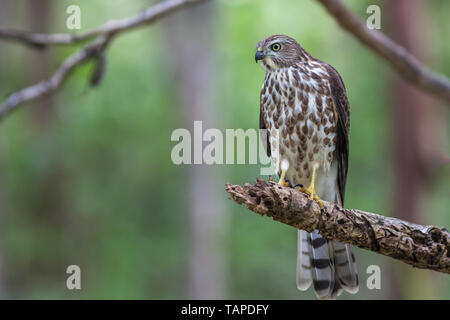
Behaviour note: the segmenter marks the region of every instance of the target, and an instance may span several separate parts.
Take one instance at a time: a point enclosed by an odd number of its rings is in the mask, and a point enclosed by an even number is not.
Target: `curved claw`
[[[309,196],[309,200],[318,202],[319,205],[322,210],[325,210],[325,207],[323,202],[320,198],[315,191],[315,187],[311,186],[308,188],[300,187],[296,189],[306,194]]]
[[[283,186],[285,187],[289,187],[289,182],[285,180],[282,181],[280,178],[280,182],[279,180],[278,184]]]

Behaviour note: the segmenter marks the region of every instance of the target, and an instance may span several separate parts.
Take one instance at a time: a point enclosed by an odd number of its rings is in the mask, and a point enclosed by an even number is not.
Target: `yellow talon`
[[[284,170],[282,170],[282,173],[279,181],[278,184],[286,187],[289,186],[289,183],[285,181],[285,179],[286,171]]]
[[[316,169],[317,168],[314,168],[312,174],[312,178],[310,186],[307,188],[302,187],[296,188],[300,191],[308,195],[309,195],[309,199],[312,200],[317,201],[322,210],[325,209],[324,203],[323,202],[317,194],[315,190]]]

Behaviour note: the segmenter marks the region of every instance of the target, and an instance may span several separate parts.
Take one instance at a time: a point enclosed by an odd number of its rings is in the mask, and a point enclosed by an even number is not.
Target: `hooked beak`
[[[264,53],[258,49],[258,50],[255,54],[255,62],[259,62],[257,61],[264,59],[265,57]]]

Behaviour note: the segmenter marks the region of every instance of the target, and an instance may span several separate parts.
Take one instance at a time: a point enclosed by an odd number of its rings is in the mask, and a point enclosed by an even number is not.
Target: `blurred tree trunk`
[[[394,192],[394,211],[399,218],[419,223],[429,223],[433,221],[433,217],[426,217],[427,212],[424,203],[431,181],[431,170],[436,164],[438,131],[436,126],[439,122],[436,116],[438,107],[435,100],[411,86],[397,76],[394,76],[392,90],[392,103],[393,119],[392,124],[393,146]],[[419,59],[427,64],[429,56],[432,52],[432,43],[429,36],[430,32],[427,28],[429,24],[427,13],[428,2],[417,0],[396,0],[387,2],[386,11],[389,17],[390,31],[394,39]],[[429,273],[425,271],[414,270],[404,266],[399,266],[398,271],[402,285],[402,294],[404,298],[434,298]]]
[[[0,239],[3,237],[3,232],[2,232],[4,224],[5,200],[3,180],[3,174],[2,170],[3,168],[2,164],[3,160],[2,149],[2,142],[0,139]],[[0,240],[0,294],[0,299],[6,299],[7,297],[5,287],[5,283],[3,280],[4,273],[3,272],[3,252],[2,241]],[[5,55],[4,48],[4,44],[0,42],[0,85],[6,82],[5,74],[3,71],[5,67],[4,61]],[[8,21],[8,16],[7,14],[9,2],[7,1],[0,1],[0,21],[4,27]],[[0,96],[3,96],[6,92],[0,91]]]
[[[46,173],[45,178],[40,183],[40,188],[36,191],[38,194],[35,198],[38,202],[33,204],[34,208],[33,215],[42,220],[42,223],[56,223],[55,227],[59,227],[64,209],[62,203],[63,195],[61,186],[63,173],[56,154],[52,153],[46,160],[52,162],[50,171]],[[35,101],[31,102],[34,105],[29,108],[31,114],[32,130],[36,130],[36,138],[43,147],[50,146],[51,141],[54,137],[53,128],[55,117],[55,108],[57,107],[54,101],[54,94],[42,97]],[[54,14],[52,11],[54,4],[53,0],[28,1],[28,20],[30,24],[29,29],[35,32],[50,33]],[[27,83],[36,83],[43,79],[47,78],[53,73],[51,50],[29,50],[25,57],[32,68],[27,68],[25,74]]]
[[[56,235],[47,246],[51,246],[52,260],[48,258],[49,250],[40,250],[36,247],[33,252],[33,256],[26,276],[30,276],[29,283],[44,277],[48,279],[61,278],[65,271],[62,258],[62,249],[66,214],[64,204],[63,171],[58,153],[54,150],[53,141],[55,137],[54,129],[55,125],[55,110],[57,106],[53,95],[49,95],[32,102],[28,110],[30,116],[31,130],[35,132],[35,142],[39,148],[39,152],[46,154],[46,167],[38,169],[42,178],[34,184],[30,203],[28,208],[30,216],[38,231],[30,237],[39,238],[43,228],[49,228],[56,231]],[[24,69],[25,83],[34,83],[47,78],[52,74],[55,65],[52,65],[52,49],[47,50],[28,50],[24,57],[29,68]],[[54,15],[53,8],[55,4],[54,0],[40,0],[38,1],[27,1],[26,14],[29,24],[28,29],[34,32],[51,33]]]
[[[52,17],[51,12],[52,0],[41,0],[37,1],[28,1],[28,12],[29,30],[36,32],[48,33]],[[28,64],[32,67],[26,69],[26,75],[28,79],[28,83],[35,83],[48,77],[51,73],[49,50],[31,50],[33,51],[28,51],[30,63]],[[54,105],[53,102],[53,95],[47,95],[33,102],[34,106],[31,109],[33,114],[34,122],[38,128],[42,128],[45,132],[51,123]]]
[[[213,5],[205,4],[182,12],[167,19],[165,23],[169,54],[177,82],[173,84],[178,97],[180,113],[184,115],[184,124],[186,128],[193,128],[194,120],[203,120],[203,128],[217,128],[217,119],[214,86],[214,66],[211,54],[214,37],[212,26],[214,11]],[[216,173],[217,169],[207,165],[192,165],[187,169],[189,174],[188,183],[186,189],[189,194],[189,200],[188,211],[190,223],[190,239],[189,298],[196,299],[219,299],[225,297],[223,241],[224,199],[222,190],[218,189]]]

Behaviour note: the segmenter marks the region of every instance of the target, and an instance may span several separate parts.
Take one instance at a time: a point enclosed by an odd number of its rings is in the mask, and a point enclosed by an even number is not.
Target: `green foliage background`
[[[170,159],[171,150],[175,143],[170,141],[171,131],[183,125],[181,108],[173,95],[176,73],[167,57],[168,48],[164,24],[158,23],[117,37],[108,50],[107,74],[99,88],[84,91],[93,65],[87,64],[77,70],[54,98],[54,113],[50,129],[43,130],[32,125],[32,103],[0,123],[0,181],[3,194],[0,217],[0,293],[7,298],[70,298],[173,299],[188,298],[189,222],[186,213],[189,166],[175,166]],[[393,170],[391,166],[392,116],[389,92],[394,74],[390,67],[342,30],[317,2],[306,0],[222,0],[215,3],[213,60],[216,67],[214,80],[218,87],[218,104],[210,106],[220,120],[220,128],[258,128],[259,91],[265,73],[253,60],[255,43],[270,34],[283,33],[294,37],[312,54],[336,67],[346,84],[352,112],[350,165],[345,207],[392,215]],[[225,298],[240,299],[301,299],[314,297],[311,292],[301,293],[295,287],[296,232],[290,227],[258,217],[230,201],[224,201],[227,221],[224,225],[227,291]],[[358,296],[342,295],[343,299],[389,299],[397,291],[405,298],[450,298],[450,281],[449,276],[411,268],[391,259],[356,248],[361,286]],[[65,32],[66,6],[78,3],[82,11],[82,32],[107,20],[132,15],[149,6],[146,0],[74,1],[62,0],[53,2],[51,32]],[[450,10],[450,1],[432,0],[428,4],[432,19],[431,32],[434,48],[432,69],[450,75],[450,25],[447,14]],[[426,196],[426,205],[420,223],[450,226],[450,167],[440,169]],[[3,42],[0,48],[5,51],[0,89],[2,96],[28,84],[21,71],[35,66],[26,64],[30,49]],[[259,167],[252,165],[217,165],[217,189],[226,200],[225,182],[242,183],[254,180],[259,174]],[[66,290],[66,266],[78,264],[82,270],[82,291]],[[382,269],[382,290],[369,290],[365,287],[367,266],[377,264]],[[12,27],[25,29],[25,1],[14,7]],[[78,48],[50,48],[53,69],[68,54]],[[373,1],[345,1],[361,17]]]

